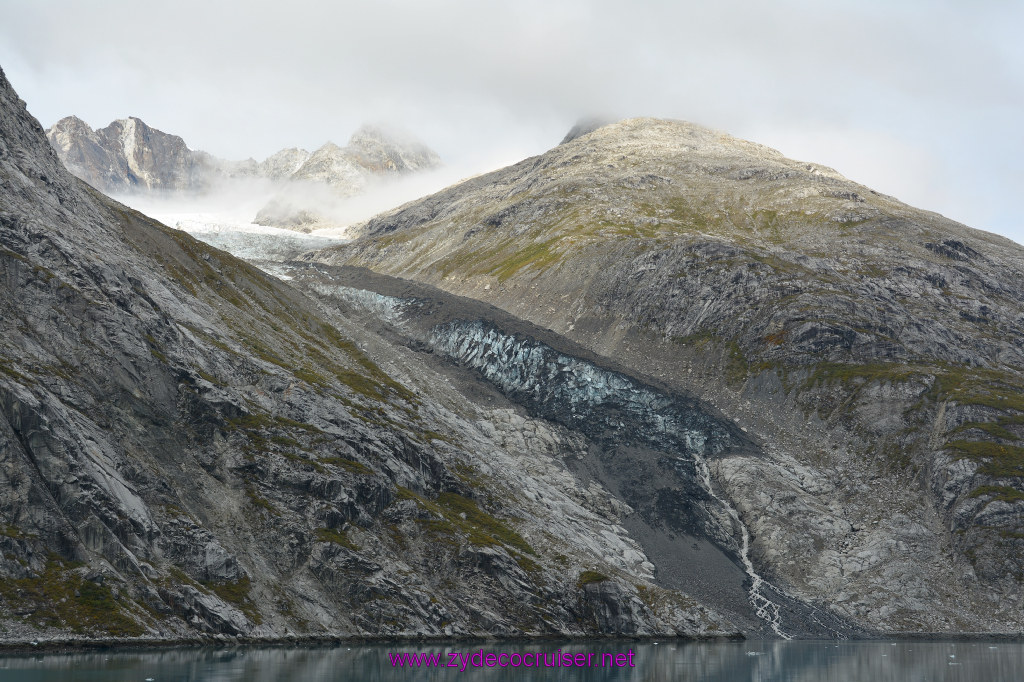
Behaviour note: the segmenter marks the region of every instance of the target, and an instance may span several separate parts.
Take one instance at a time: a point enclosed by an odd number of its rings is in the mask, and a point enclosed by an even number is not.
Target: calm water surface
[[[644,643],[599,641],[568,644],[471,644],[417,647],[386,645],[321,648],[176,649],[140,652],[110,652],[0,656],[0,682],[83,682],[87,681],[136,682],[186,682],[355,681],[380,682],[452,680],[503,682],[536,680],[643,681],[697,680],[708,682],[981,682],[1024,681],[1024,642],[939,642],[933,641],[837,642]],[[388,653],[441,653],[446,663],[450,652],[479,652],[482,646],[484,653],[532,654],[561,651],[567,653],[633,653],[634,668],[469,668],[464,672],[454,669],[392,667]]]

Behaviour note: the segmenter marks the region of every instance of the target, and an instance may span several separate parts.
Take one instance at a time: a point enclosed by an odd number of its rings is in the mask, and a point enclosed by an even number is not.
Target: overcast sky
[[[288,145],[314,149],[329,139],[342,144],[359,124],[367,120],[401,127],[423,139],[454,166],[483,171],[553,147],[578,118],[589,115],[670,117],[694,121],[778,148],[789,156],[831,166],[851,178],[910,203],[1024,242],[1019,205],[1024,193],[1024,8],[1022,0],[718,0],[714,2],[656,1],[460,0],[268,1],[82,2],[74,0],[0,0],[0,66],[43,126],[74,113],[96,128],[131,114],[164,131],[181,135],[190,146],[227,158],[262,157]]]

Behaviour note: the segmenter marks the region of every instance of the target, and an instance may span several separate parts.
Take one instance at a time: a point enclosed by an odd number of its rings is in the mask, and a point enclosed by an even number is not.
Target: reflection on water
[[[320,681],[411,682],[443,679],[498,682],[536,680],[622,682],[681,680],[708,682],[1008,682],[1024,679],[1024,642],[826,642],[786,641],[707,643],[595,641],[569,644],[458,644],[447,646],[408,646],[382,645],[323,648],[178,649],[134,652],[115,651],[90,653],[0,657],[0,682],[83,682],[87,681],[136,682],[221,682]],[[456,669],[392,668],[388,652],[438,652],[447,663],[449,652],[479,652],[482,647],[485,653],[531,653],[560,651],[567,653],[634,653],[635,668],[468,668],[464,673]]]

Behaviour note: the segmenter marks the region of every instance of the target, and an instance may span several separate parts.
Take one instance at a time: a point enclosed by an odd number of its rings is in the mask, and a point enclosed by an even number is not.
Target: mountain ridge
[[[105,127],[95,130],[77,116],[67,116],[46,130],[49,141],[72,174],[107,194],[158,193],[202,194],[216,190],[219,185],[232,180],[263,179],[279,184],[276,196],[253,217],[257,224],[300,229],[325,219],[319,205],[360,195],[370,183],[436,168],[441,164],[438,155],[422,143],[408,136],[386,132],[378,126],[364,125],[356,130],[344,148],[329,141],[312,152],[297,148],[285,148],[260,161],[251,158],[239,161],[223,160],[203,151],[190,149],[182,138],[153,128],[137,117],[115,120]]]
[[[753,555],[767,575],[806,600],[828,603],[854,622],[879,630],[928,631],[1015,630],[1024,558],[1021,536],[1024,464],[1024,309],[1024,247],[901,203],[816,164],[789,160],[774,150],[692,124],[654,119],[630,119],[585,133],[547,152],[377,216],[358,228],[359,239],[303,257],[311,263],[364,267],[482,300],[707,400],[765,442],[765,459],[726,458],[712,462],[712,472],[751,529]]]

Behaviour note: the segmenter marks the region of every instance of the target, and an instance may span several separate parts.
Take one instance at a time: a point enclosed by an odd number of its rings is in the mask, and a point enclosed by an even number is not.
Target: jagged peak
[[[423,142],[408,132],[391,128],[378,124],[363,124],[353,133],[348,142],[348,148],[386,147],[401,150],[412,150],[434,154]]]
[[[344,149],[332,141],[328,141],[312,152],[311,156],[333,153],[340,153]]]
[[[387,142],[395,142],[398,136],[392,131],[385,130],[382,126],[364,123],[352,133],[348,142],[349,146],[364,141]]]
[[[116,119],[109,124],[106,128],[111,128],[118,127],[122,129],[135,128],[139,128],[143,130],[154,130],[140,118],[135,116],[128,116],[128,117]],[[159,133],[163,131],[155,131]]]
[[[184,140],[181,136],[171,133],[167,133],[148,124],[138,116],[129,115],[127,117],[116,119],[103,128],[95,130],[99,133],[130,130],[130,131],[136,131],[145,135],[152,135],[178,141],[184,144]]]
[[[284,148],[266,157],[265,161],[270,161],[275,159],[291,157],[304,155],[308,157],[311,153],[307,149],[296,147],[287,147],[289,148]]]
[[[53,124],[47,131],[48,132],[55,130],[79,130],[93,132],[92,127],[82,119],[74,115],[70,115],[62,118]]]

